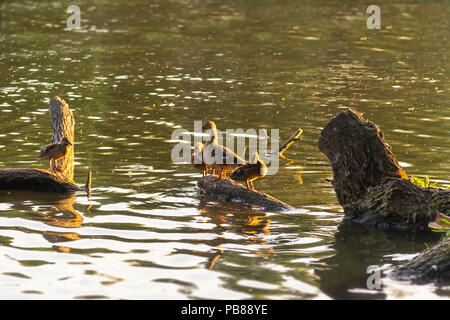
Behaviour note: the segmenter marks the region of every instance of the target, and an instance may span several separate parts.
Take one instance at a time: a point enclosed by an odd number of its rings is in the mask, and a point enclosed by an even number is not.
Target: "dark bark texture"
[[[423,251],[422,253],[391,273],[390,277],[396,280],[406,280],[418,283],[427,283],[431,282],[446,283],[450,282],[450,237],[442,240],[436,245]]]
[[[203,177],[199,179],[197,185],[199,189],[213,198],[222,201],[238,203],[246,206],[257,207],[263,210],[280,211],[288,210],[294,208],[285,203],[264,193],[249,189],[239,184],[228,179],[219,179],[218,177],[209,175],[210,176]]]

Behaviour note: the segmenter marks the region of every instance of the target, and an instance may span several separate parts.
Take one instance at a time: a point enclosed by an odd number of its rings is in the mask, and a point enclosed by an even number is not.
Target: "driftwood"
[[[27,190],[48,192],[65,193],[90,189],[90,172],[88,177],[88,181],[84,187],[80,187],[75,184],[73,180],[74,172],[74,147],[71,147],[66,157],[59,160],[50,162],[50,170],[29,168],[14,168],[0,169],[0,189],[5,190]],[[74,118],[66,102],[62,99],[58,97],[53,97],[50,102],[50,111],[52,123],[52,143],[59,142],[63,137],[67,137],[73,144],[74,138]]]
[[[378,126],[371,122],[366,120],[354,110],[348,108],[330,121],[321,132],[318,142],[319,149],[326,155],[331,165],[333,176],[332,184],[335,190],[339,202],[342,206],[347,220],[385,228],[419,230],[427,229],[428,223],[433,220],[438,212],[445,212],[450,209],[450,191],[432,188],[422,188],[415,185],[410,182],[406,173],[398,163],[390,147],[385,141],[384,136]]]
[[[265,210],[272,210],[276,211],[293,209],[294,208],[285,203],[264,193],[249,189],[235,182],[228,179],[219,179],[218,177],[209,175],[199,179],[197,185],[200,190],[208,194],[217,200],[238,203],[248,206],[255,206]]]
[[[249,189],[229,179],[219,179],[213,176],[207,176],[199,179],[197,185],[200,190],[214,198],[223,201],[238,203],[248,206],[255,206],[267,210],[286,210],[293,209],[293,207],[283,202],[264,193]],[[302,129],[298,129],[278,150],[274,150],[265,154],[268,157],[278,156],[283,157],[282,153],[286,150],[296,141],[301,140]]]

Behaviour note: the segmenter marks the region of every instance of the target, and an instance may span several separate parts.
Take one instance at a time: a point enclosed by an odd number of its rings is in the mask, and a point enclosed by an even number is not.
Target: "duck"
[[[203,157],[204,144],[200,142],[197,142],[194,147],[194,151],[192,154],[191,159],[191,163],[193,166],[195,168],[202,171],[203,173],[203,177],[205,177],[206,176],[208,172],[208,168],[204,162]]]
[[[232,172],[229,179],[240,181],[246,181],[247,188],[251,190],[255,190],[253,185],[253,181],[259,178],[266,176],[267,172],[267,167],[262,160],[260,160],[258,152],[255,152],[252,156],[251,161],[243,165]]]
[[[215,170],[220,170],[219,179],[226,178],[226,171],[232,171],[245,164],[245,160],[229,149],[217,143],[217,127],[213,121],[209,121],[201,128],[204,130],[210,130],[210,135],[209,140],[205,143],[204,147],[203,158],[207,166],[213,170],[210,174],[213,174]],[[219,159],[218,163],[215,161]]]
[[[50,144],[46,146],[41,149],[40,154],[37,158],[38,159],[47,159],[51,161],[59,160],[60,159],[65,157],[68,151],[68,146],[73,146],[73,144],[65,137],[63,137],[61,141],[58,143]]]

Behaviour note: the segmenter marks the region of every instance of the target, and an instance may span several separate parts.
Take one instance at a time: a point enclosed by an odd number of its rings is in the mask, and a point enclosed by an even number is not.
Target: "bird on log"
[[[203,153],[203,157],[205,164],[213,170],[212,175],[215,170],[220,170],[219,179],[226,178],[226,171],[232,171],[245,164],[245,160],[229,149],[217,143],[217,127],[213,121],[209,121],[201,128],[204,130],[209,130],[210,135],[209,139],[205,144]]]
[[[204,144],[200,142],[197,142],[194,147],[194,151],[192,154],[191,159],[191,163],[194,167],[195,168],[203,172],[203,177],[207,175],[208,169],[203,159],[203,156]]]
[[[253,185],[253,181],[259,178],[264,177],[267,173],[267,167],[261,159],[260,161],[258,152],[255,152],[252,156],[251,161],[238,168],[230,174],[230,179],[240,181],[245,181],[248,189],[255,190]]]
[[[61,141],[58,143],[50,144],[42,148],[38,157],[38,159],[46,159],[51,161],[58,160],[65,157],[68,152],[69,148],[69,146],[73,146],[73,144],[65,137],[63,137]]]

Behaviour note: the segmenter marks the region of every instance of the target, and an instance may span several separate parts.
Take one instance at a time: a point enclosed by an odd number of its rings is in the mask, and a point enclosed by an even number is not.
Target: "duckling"
[[[204,147],[203,143],[199,142],[197,142],[194,147],[194,152],[192,153],[191,160],[191,164],[197,169],[202,171],[204,176],[208,175],[207,174],[208,168],[204,162],[203,159],[203,153]]]
[[[219,178],[226,178],[226,171],[232,171],[241,166],[246,161],[229,149],[223,146],[218,144],[217,139],[217,129],[215,124],[213,121],[209,121],[201,128],[204,130],[210,129],[210,138],[205,144],[205,148],[203,156],[205,162],[209,168],[213,169],[213,172],[220,169],[220,173]]]
[[[267,168],[265,164],[259,158],[258,152],[255,152],[252,157],[251,161],[245,164],[237,169],[231,173],[230,178],[234,180],[242,181],[246,181],[247,188],[253,190],[254,190],[253,181],[259,178],[264,177],[267,173]]]
[[[40,154],[37,159],[47,159],[51,161],[57,160],[62,158],[65,157],[68,151],[68,145],[73,146],[71,142],[65,137],[63,137],[60,143],[49,144],[41,149]]]

